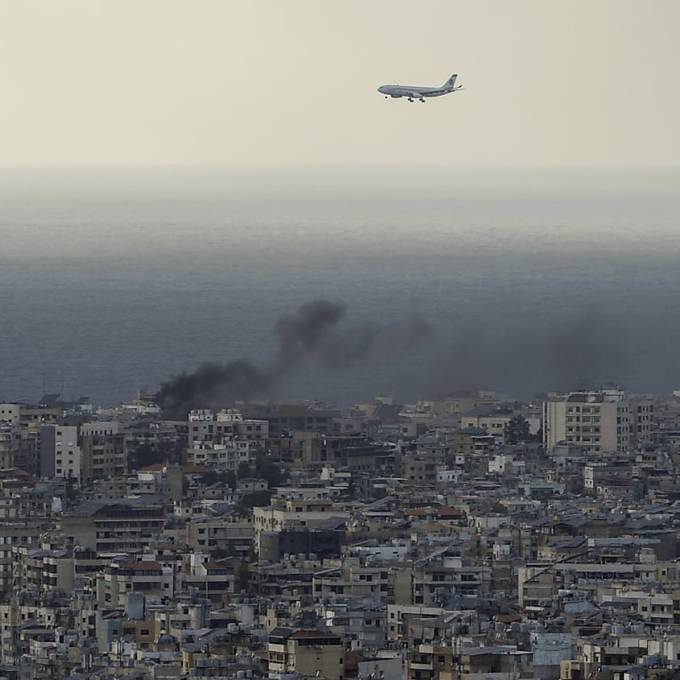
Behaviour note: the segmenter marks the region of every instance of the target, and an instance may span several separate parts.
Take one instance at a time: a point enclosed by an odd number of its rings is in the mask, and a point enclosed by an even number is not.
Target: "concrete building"
[[[81,436],[80,444],[82,463],[82,482],[86,483],[97,479],[107,479],[125,474],[127,470],[127,453],[125,445],[125,437],[123,433],[105,432],[100,431],[96,432],[86,430]]]
[[[20,521],[9,522],[5,520],[0,523],[0,591],[6,592],[12,589],[14,582],[14,571],[16,564],[16,549],[21,547],[36,549],[39,545],[40,534],[44,527],[39,523],[25,519]]]
[[[192,465],[203,466],[219,470],[236,472],[241,464],[249,465],[255,461],[256,444],[248,440],[230,439],[224,439],[220,442],[204,441],[194,441],[193,446],[187,450],[187,462]]]
[[[252,547],[254,532],[253,524],[249,522],[230,522],[221,517],[212,518],[208,517],[193,518],[186,523],[186,543],[195,550],[209,553],[216,552],[226,555],[247,557]]]
[[[190,411],[188,418],[188,449],[196,448],[198,444],[207,443],[220,444],[234,439],[252,442],[265,442],[269,436],[269,425],[268,420],[248,418],[244,418],[241,412],[236,410],[222,410],[216,413],[207,409]]]
[[[12,403],[0,403],[0,422],[5,422],[11,425],[17,424],[20,422],[21,412],[21,405]]]
[[[8,469],[14,467],[14,445],[13,428],[9,425],[0,423],[0,469]]]
[[[78,430],[77,426],[55,425],[43,425],[40,430],[40,476],[48,478],[60,478],[69,479],[79,482],[81,478],[82,462],[81,448],[78,444]]]
[[[293,630],[285,628],[276,628],[269,634],[268,649],[269,672],[267,677],[271,680],[282,680],[290,674],[299,674],[295,677],[323,678],[327,680],[344,680],[345,674],[344,670],[345,656],[342,638],[328,630]]]
[[[564,443],[580,447],[587,453],[596,454],[603,452],[626,452],[650,438],[653,425],[654,405],[651,400],[630,398],[622,390],[602,390],[586,392],[573,392],[568,394],[556,395],[545,401],[543,405],[543,441],[545,449],[552,452],[558,444]]]
[[[64,536],[80,546],[101,552],[121,552],[138,553],[143,551],[159,534],[165,525],[167,517],[163,505],[153,496],[133,499],[123,498],[113,501],[87,501],[62,517],[61,526]]]
[[[461,428],[478,428],[483,430],[488,434],[492,435],[501,443],[505,443],[505,431],[508,424],[515,415],[511,410],[501,410],[491,407],[481,407],[461,416],[460,424]]]
[[[146,597],[173,597],[174,575],[172,567],[165,566],[156,561],[145,560],[137,562],[123,562],[112,564],[100,577],[97,582],[97,595],[100,607],[128,607],[128,596],[134,593],[142,593]]]

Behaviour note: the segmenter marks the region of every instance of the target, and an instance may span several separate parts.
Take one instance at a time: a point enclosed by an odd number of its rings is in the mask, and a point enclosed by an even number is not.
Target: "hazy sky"
[[[447,0],[0,0],[0,163],[305,163],[338,164],[369,163],[472,165],[600,165],[677,164],[680,157],[680,55],[677,40],[680,12],[679,0]],[[465,91],[423,104],[384,100],[375,90],[382,83],[438,85],[456,71]]]

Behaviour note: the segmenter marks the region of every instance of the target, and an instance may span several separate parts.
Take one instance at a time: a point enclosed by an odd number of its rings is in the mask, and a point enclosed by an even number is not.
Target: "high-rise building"
[[[77,426],[55,425],[43,425],[40,431],[40,473],[41,477],[53,478],[58,477],[71,479],[75,481],[80,481],[81,475],[81,450],[78,444],[78,430]]]
[[[545,448],[549,451],[559,444],[564,443],[577,446],[589,453],[612,452],[625,452],[650,438],[653,427],[654,403],[648,399],[631,397],[621,390],[597,390],[554,395],[543,403],[543,441]]]
[[[98,434],[88,432],[81,434],[82,466],[82,479],[84,483],[96,479],[104,479],[125,474],[127,470],[127,453],[125,447],[125,436],[121,433],[112,433]]]

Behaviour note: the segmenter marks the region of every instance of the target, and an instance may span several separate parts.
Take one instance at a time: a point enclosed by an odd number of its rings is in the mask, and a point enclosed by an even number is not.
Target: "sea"
[[[133,398],[140,387],[155,391],[163,381],[207,362],[229,362],[242,357],[264,366],[277,350],[276,320],[301,305],[320,298],[345,304],[344,329],[368,324],[388,328],[418,316],[431,331],[412,345],[384,352],[379,348],[344,366],[327,367],[312,350],[300,359],[270,397],[349,404],[383,394],[404,401],[442,396],[463,389],[485,388],[526,399],[546,391],[615,384],[637,391],[669,391],[680,387],[680,168],[625,168],[257,167],[51,167],[0,168],[0,400],[38,400],[43,393],[60,393],[66,398],[88,397],[99,406]]]

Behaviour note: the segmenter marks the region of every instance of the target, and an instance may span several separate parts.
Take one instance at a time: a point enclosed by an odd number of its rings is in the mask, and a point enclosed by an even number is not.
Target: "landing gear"
[[[383,98],[388,99],[389,99],[389,95],[388,97],[387,95]]]
[[[408,100],[410,103],[413,103],[414,100],[412,100],[414,99],[409,97]]]
[[[425,100],[422,96],[419,100],[420,102],[425,103]]]

